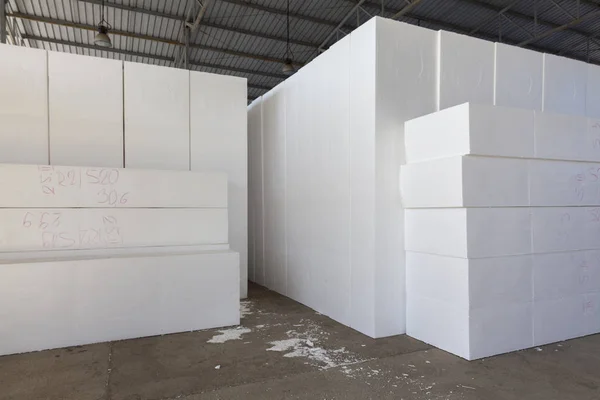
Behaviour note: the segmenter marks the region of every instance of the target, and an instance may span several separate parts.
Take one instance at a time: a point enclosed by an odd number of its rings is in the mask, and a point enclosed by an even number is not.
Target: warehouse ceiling
[[[248,93],[250,100],[259,96],[286,78],[281,69],[286,58],[287,20],[287,0],[105,0],[106,20],[113,26],[109,33],[113,46],[110,50],[94,46],[94,38],[100,18],[102,0],[0,0],[6,3],[7,42],[37,48],[232,75],[248,78]],[[297,69],[373,16],[382,16],[433,29],[443,29],[600,64],[600,0],[585,0],[289,0],[289,33],[291,56]]]

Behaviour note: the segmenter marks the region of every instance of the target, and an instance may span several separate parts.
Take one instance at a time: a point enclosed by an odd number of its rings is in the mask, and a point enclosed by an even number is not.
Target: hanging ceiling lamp
[[[105,19],[104,15],[105,7],[104,0],[102,0],[101,9],[100,16],[101,14],[101,19],[98,25],[98,32],[95,36],[94,40],[94,44],[100,47],[110,48],[112,47],[112,43],[108,35],[109,29],[110,31],[111,26]]]
[[[284,63],[281,71],[285,74],[288,75],[294,74],[295,70],[292,59],[293,55],[291,51],[290,44],[290,2],[291,1],[287,0],[287,12],[286,16],[287,20],[287,29],[286,50]]]

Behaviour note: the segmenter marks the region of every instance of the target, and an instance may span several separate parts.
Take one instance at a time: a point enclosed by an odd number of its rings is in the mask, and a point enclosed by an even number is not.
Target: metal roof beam
[[[191,43],[188,47],[197,49],[204,50],[245,58],[254,59],[262,61],[283,64],[284,60],[264,55],[260,55],[238,51],[198,44]],[[20,13],[6,14],[11,17],[16,18],[68,27],[72,28],[92,31],[96,31],[97,27],[91,25],[69,22],[62,20]],[[179,41],[165,38],[145,35],[112,29],[108,32],[110,34],[169,44],[177,46],[183,46],[186,44]],[[295,62],[294,64],[302,67],[302,63]]]
[[[354,14],[357,9],[361,7],[361,5],[367,0],[360,0],[345,16],[342,20],[326,38],[320,45],[318,49],[319,51],[323,51],[324,46],[328,43],[331,38],[335,35],[338,30],[339,29],[344,26],[345,22]]]
[[[269,34],[238,28],[231,27],[213,22],[209,20],[203,20],[202,25],[206,27],[223,30],[266,39],[286,43],[286,38]],[[105,2],[105,6],[126,11],[154,16],[169,19],[175,20],[179,22],[183,21],[184,17],[176,15],[164,13],[143,8],[109,2]],[[296,45],[317,49],[319,44],[306,41],[290,38],[290,43]],[[101,5],[101,0],[77,0],[80,2]]]
[[[557,32],[567,30],[572,27],[579,24],[584,22],[592,18],[600,15],[600,9],[595,11],[590,12],[579,18],[573,20],[566,24],[558,26],[550,30],[544,32],[529,39],[522,42],[518,43],[518,46],[523,46],[549,36]],[[586,36],[590,39],[593,37]]]
[[[220,1],[245,7],[259,11],[286,16],[286,10],[260,5],[255,3],[251,3],[246,0],[220,0]],[[338,27],[339,22],[324,19],[310,16],[293,12],[290,12],[290,17],[296,19],[308,21],[316,24],[327,25],[333,27]],[[353,31],[354,27],[349,25],[345,25],[343,27]],[[353,4],[357,2],[352,0],[351,0]]]
[[[413,0],[413,1],[406,5],[400,10],[395,13],[391,16],[391,19],[396,19],[408,13],[422,1],[423,0]]]
[[[471,4],[499,13],[503,10],[501,7],[498,7],[481,0],[460,0],[460,1]],[[513,10],[508,10],[504,12],[505,15],[514,17],[522,19],[533,22],[535,17],[531,15],[526,14]],[[546,26],[552,29],[555,29],[562,25],[560,25],[546,20],[540,19],[538,16],[536,24]],[[591,36],[586,32],[574,28],[572,27],[578,24],[574,24],[566,28],[560,30],[567,30],[571,32],[587,38]]]
[[[152,59],[174,63],[175,62],[174,58],[157,55],[113,48],[103,48],[93,45],[69,41],[35,36],[26,34],[21,36],[24,39],[38,41],[94,50],[110,52],[120,54]],[[241,74],[263,76],[282,80],[287,77],[285,75],[252,70],[215,64],[202,62],[189,62],[191,63],[188,65],[206,68],[220,69],[225,71],[236,72]],[[258,89],[263,89],[266,87],[256,85]],[[252,84],[248,84],[249,88]]]

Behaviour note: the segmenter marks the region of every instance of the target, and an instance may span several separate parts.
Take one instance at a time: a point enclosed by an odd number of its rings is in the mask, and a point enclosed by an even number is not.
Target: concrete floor
[[[373,340],[333,321],[291,300],[257,286],[250,286],[249,299],[243,303],[242,327],[203,331],[99,344],[11,356],[0,357],[0,400],[135,400],[298,399],[511,400],[600,400],[600,335],[593,336],[473,362],[468,362],[405,336]]]

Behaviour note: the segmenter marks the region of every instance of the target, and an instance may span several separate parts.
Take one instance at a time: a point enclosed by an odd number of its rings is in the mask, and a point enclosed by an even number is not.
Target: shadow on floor
[[[10,356],[0,357],[0,400],[113,400],[320,399],[490,400],[600,400],[600,335],[593,336],[472,362],[468,362],[403,335],[377,340],[371,339],[287,298],[256,285],[250,285],[249,299],[242,303],[242,326],[98,344]]]

